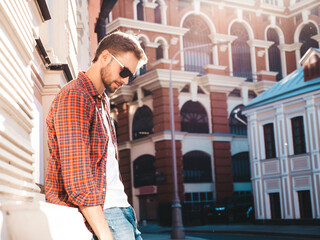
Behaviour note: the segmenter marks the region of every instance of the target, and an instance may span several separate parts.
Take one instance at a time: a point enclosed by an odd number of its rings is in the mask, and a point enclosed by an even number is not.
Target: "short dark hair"
[[[106,36],[100,41],[96,50],[95,56],[92,62],[96,62],[103,51],[106,50],[111,51],[109,52],[117,56],[117,53],[133,52],[139,61],[139,68],[147,62],[147,57],[144,51],[141,47],[139,42],[136,38],[135,36],[118,31],[116,31]]]

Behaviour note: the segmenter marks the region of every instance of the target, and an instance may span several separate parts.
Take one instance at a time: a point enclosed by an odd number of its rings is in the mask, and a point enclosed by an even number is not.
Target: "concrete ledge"
[[[88,240],[92,238],[92,234],[87,230],[82,216],[76,208],[67,207],[51,204],[41,201],[35,202],[12,202],[0,206],[0,228],[1,232],[0,235],[2,240],[68,240],[72,239],[83,240]]]

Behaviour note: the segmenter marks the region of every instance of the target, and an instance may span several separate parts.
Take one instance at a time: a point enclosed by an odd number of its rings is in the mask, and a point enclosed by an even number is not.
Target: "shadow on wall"
[[[35,202],[5,205],[0,207],[0,221],[1,239],[4,240],[68,240],[70,239],[85,240],[91,239],[92,236],[85,226],[82,215],[78,211],[76,208],[71,208],[47,203],[39,201],[41,202]]]

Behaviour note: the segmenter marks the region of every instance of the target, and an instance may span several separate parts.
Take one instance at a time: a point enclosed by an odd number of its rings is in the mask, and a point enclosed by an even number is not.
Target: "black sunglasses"
[[[125,78],[129,77],[129,82],[131,82],[137,77],[126,67],[114,56],[110,53],[110,54],[117,63],[118,61],[118,63],[122,68],[122,69],[119,74],[122,78]]]

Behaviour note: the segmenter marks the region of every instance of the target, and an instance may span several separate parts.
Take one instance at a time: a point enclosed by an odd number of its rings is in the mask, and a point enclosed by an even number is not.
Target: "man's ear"
[[[105,62],[108,61],[108,57],[110,56],[110,52],[107,50],[105,50],[101,52],[100,56],[102,59],[101,60]]]

